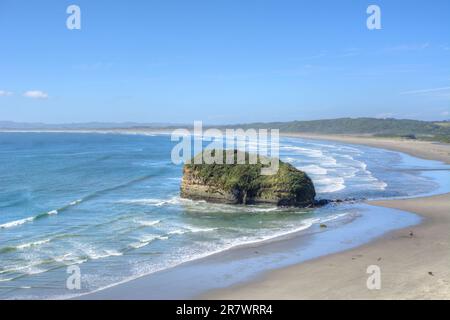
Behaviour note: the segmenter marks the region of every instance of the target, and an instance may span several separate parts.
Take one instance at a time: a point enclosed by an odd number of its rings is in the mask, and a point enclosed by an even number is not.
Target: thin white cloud
[[[442,87],[438,88],[424,89],[418,90],[408,91],[400,93],[402,95],[419,95],[424,94],[437,93],[446,91],[450,91],[450,87]]]
[[[341,57],[353,57],[357,56],[361,54],[361,50],[358,48],[347,48],[343,53],[338,56]]]
[[[4,90],[0,90],[0,97],[11,96],[13,95],[13,93],[9,91]]]
[[[346,48],[348,49],[344,49],[339,52],[330,52],[323,50],[316,54],[317,55],[308,56],[297,59],[295,60],[313,60],[323,58],[335,58],[352,57],[357,56],[362,54],[362,52],[360,48]]]
[[[48,98],[48,94],[42,91],[38,90],[29,90],[31,91],[26,91],[24,94],[25,97],[36,99],[46,99]]]
[[[113,64],[108,62],[100,62],[102,61],[94,63],[82,64],[74,65],[73,68],[77,70],[84,71],[101,71],[108,70],[112,68]]]
[[[303,57],[302,57],[298,59],[295,60],[311,60],[323,58],[327,56],[327,51],[320,51],[320,52],[314,55]]]
[[[445,116],[445,117],[450,115],[450,112],[448,111],[443,111],[441,114],[441,116]]]
[[[421,51],[426,49],[430,47],[430,43],[423,43],[421,44],[404,44],[396,46],[389,47],[384,49],[383,52],[388,52],[386,53],[393,52],[403,52],[408,51],[406,52],[417,51]]]

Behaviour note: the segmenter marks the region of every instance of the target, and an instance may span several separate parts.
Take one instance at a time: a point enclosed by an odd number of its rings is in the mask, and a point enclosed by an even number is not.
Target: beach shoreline
[[[380,238],[358,247],[266,273],[252,281],[227,288],[212,291],[198,297],[204,299],[229,299],[233,300],[246,299],[450,299],[450,243],[448,230],[450,230],[450,194],[395,200],[368,201],[370,205],[397,209],[418,214],[424,220],[418,225],[390,232]],[[376,147],[405,153],[420,158],[450,163],[450,145],[431,142],[352,136],[338,136],[298,134],[287,134],[283,136],[332,141]],[[382,285],[380,290],[368,290],[366,283],[368,277],[367,268],[372,265],[380,266]]]
[[[415,226],[390,232],[355,248],[326,255],[286,267],[274,268],[222,289],[213,289],[192,297],[202,299],[229,299],[233,300],[258,299],[450,299],[450,242],[448,234],[450,227],[450,194],[397,200],[368,201],[368,205],[396,209],[417,214],[424,219],[421,223]],[[281,136],[361,145],[405,153],[418,158],[440,161],[450,164],[450,145],[435,142],[347,135],[325,135],[288,133]],[[131,284],[119,284],[113,291],[117,296],[111,295],[111,291],[87,294],[81,299],[112,298],[132,298],[136,288],[144,288],[148,283],[137,279]],[[118,130],[107,130],[55,131],[57,132],[152,135],[171,133],[161,130]],[[368,290],[366,284],[368,276],[366,268],[371,265],[377,265],[381,268],[382,290]],[[137,295],[138,300],[146,295]]]

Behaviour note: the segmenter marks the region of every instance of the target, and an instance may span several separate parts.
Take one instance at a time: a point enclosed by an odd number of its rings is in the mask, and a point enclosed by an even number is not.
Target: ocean
[[[171,151],[176,142],[172,142],[169,135],[140,135],[81,133],[0,133],[0,299],[41,298],[64,298],[92,292],[233,248],[275,239],[291,234],[314,235],[344,228],[364,221],[360,201],[367,199],[393,198],[437,194],[450,190],[449,166],[435,161],[422,160],[396,152],[341,143],[293,138],[280,138],[280,159],[308,173],[314,182],[319,199],[356,199],[356,203],[334,204],[315,209],[281,208],[270,206],[235,206],[182,199],[178,196],[183,166],[173,164],[170,157]],[[81,289],[75,292],[66,289],[67,267],[73,265],[79,266],[82,274]]]

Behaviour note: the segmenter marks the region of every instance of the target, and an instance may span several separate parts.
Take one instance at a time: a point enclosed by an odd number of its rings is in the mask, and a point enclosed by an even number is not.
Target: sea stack
[[[199,153],[189,164],[184,165],[181,187],[181,197],[190,199],[231,204],[273,204],[279,206],[312,207],[315,203],[315,189],[312,181],[307,174],[286,163],[279,161],[279,169],[274,175],[262,175],[261,170],[266,162],[262,161],[263,157],[258,156],[256,164],[249,164],[247,160],[245,164],[236,164],[236,161],[231,164],[195,164],[194,159],[204,155]],[[234,149],[235,161],[239,152],[244,153]],[[225,155],[225,150],[215,150],[211,152],[221,152]],[[249,154],[245,152],[245,159],[249,159]]]

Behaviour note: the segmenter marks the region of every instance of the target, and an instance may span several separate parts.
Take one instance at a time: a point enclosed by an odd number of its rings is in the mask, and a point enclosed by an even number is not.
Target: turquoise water
[[[269,206],[230,206],[180,199],[178,195],[182,167],[171,164],[170,153],[174,145],[169,136],[55,133],[0,133],[0,298],[49,298],[70,296],[92,291],[193,260],[240,245],[263,241],[295,232],[315,234],[323,232],[319,227],[323,222],[337,229],[355,223],[361,215],[359,206],[333,205],[314,210],[294,209],[282,209]],[[450,189],[448,167],[438,162],[421,160],[394,152],[377,149],[333,143],[285,138],[281,140],[280,155],[282,159],[307,172],[315,183],[319,198],[374,198],[405,197],[442,192]],[[82,278],[82,290],[75,292],[66,290],[67,266],[75,264],[81,267]]]

